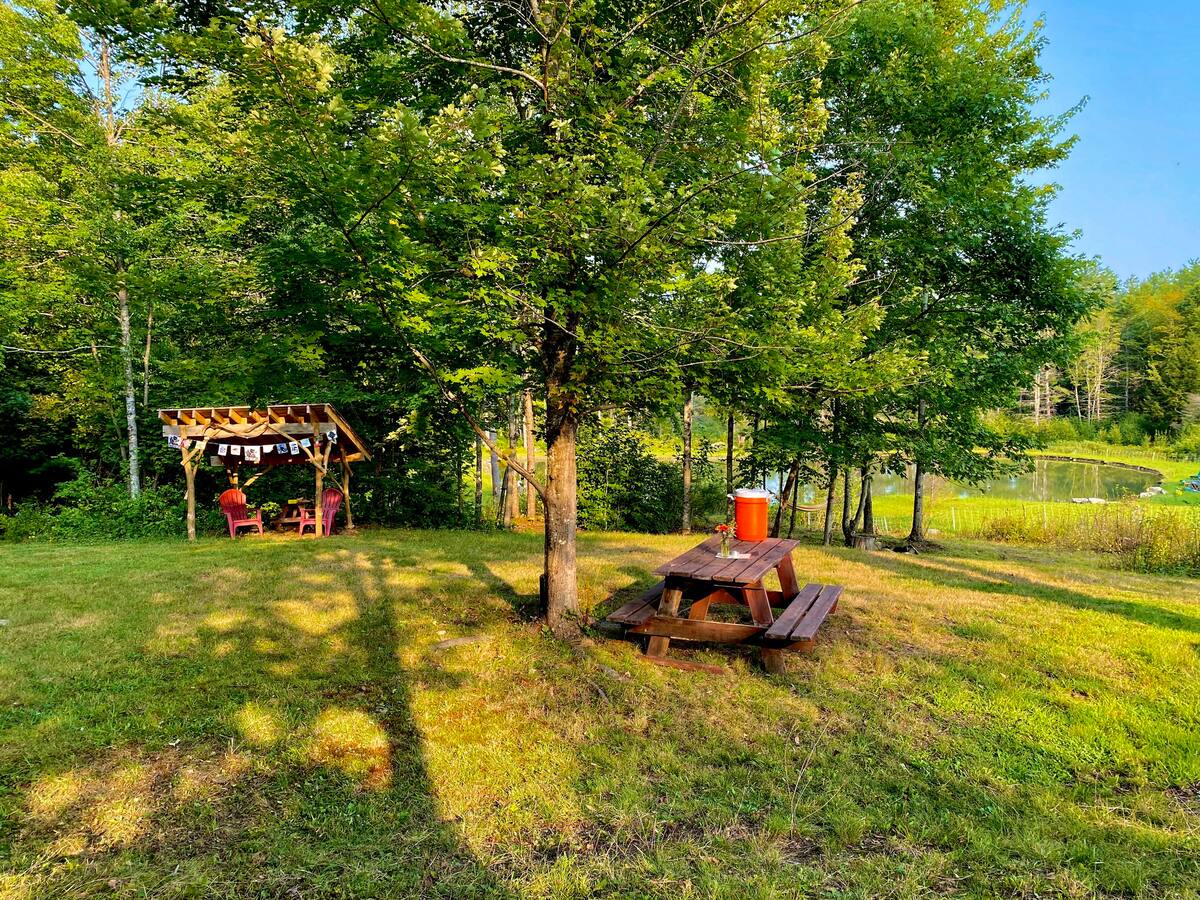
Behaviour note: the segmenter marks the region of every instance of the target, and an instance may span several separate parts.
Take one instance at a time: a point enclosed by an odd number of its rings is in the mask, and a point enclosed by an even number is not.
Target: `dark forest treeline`
[[[1118,443],[1139,443],[1148,438],[1170,439],[1200,414],[1196,395],[1200,388],[1200,261],[1178,270],[1159,273],[1142,280],[1134,279],[1119,285],[1105,272],[1094,276],[1103,288],[1104,304],[1077,326],[1077,348],[1063,366],[1047,365],[1023,397],[1025,409],[1037,423],[1061,415],[1092,426],[1081,430]]]

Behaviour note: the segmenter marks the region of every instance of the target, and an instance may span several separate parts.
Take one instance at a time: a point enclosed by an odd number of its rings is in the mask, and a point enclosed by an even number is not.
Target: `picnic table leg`
[[[777,568],[777,574],[779,579],[783,601],[781,605],[785,606],[799,594],[799,585],[795,573],[793,561],[790,553],[781,560]]]
[[[659,604],[658,611],[659,615],[672,616],[677,616],[682,594],[681,586],[674,579],[668,578],[665,585]],[[651,636],[648,642],[646,656],[661,657],[665,655],[670,643],[670,638],[661,636]]]
[[[744,587],[742,592],[750,609],[753,621],[759,625],[769,625],[773,623],[774,617],[766,591],[761,582]],[[782,650],[763,647],[760,652],[764,668],[771,674],[786,674],[786,666]]]

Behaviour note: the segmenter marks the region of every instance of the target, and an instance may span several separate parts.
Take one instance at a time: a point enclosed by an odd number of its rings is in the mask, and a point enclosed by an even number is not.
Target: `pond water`
[[[1073,498],[1095,497],[1113,500],[1140,493],[1160,481],[1158,477],[1149,473],[1111,465],[1038,459],[1030,471],[1017,475],[992,479],[977,487],[961,485],[936,477],[931,479],[935,496],[966,498],[983,494],[993,497],[1042,502],[1068,502]],[[877,475],[873,478],[873,492],[877,495],[912,494],[911,468],[907,477],[893,474]],[[810,485],[801,487],[802,503],[809,504],[822,502],[821,489]],[[768,485],[777,491],[778,479]]]

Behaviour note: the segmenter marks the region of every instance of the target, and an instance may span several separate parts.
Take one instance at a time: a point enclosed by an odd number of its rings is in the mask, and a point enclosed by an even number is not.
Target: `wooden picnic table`
[[[289,526],[297,526],[302,520],[302,511],[311,511],[314,505],[312,500],[305,498],[288,500],[282,513],[274,522],[274,528],[280,532]]]
[[[719,558],[720,536],[712,537],[654,570],[664,579],[636,600],[611,613],[609,620],[629,626],[628,632],[649,636],[645,657],[652,662],[688,669],[721,670],[717,667],[671,659],[665,655],[672,639],[738,644],[745,643],[759,646],[764,666],[770,672],[784,671],[783,650],[810,651],[819,626],[835,608],[843,587],[810,583],[800,588],[791,555],[798,541],[774,538],[756,542],[732,540],[730,550],[743,558]],[[738,604],[749,608],[750,624],[712,620],[707,617],[713,604]],[[766,589],[764,579],[774,570],[780,583],[780,590]],[[689,603],[685,616],[679,613],[682,603]]]

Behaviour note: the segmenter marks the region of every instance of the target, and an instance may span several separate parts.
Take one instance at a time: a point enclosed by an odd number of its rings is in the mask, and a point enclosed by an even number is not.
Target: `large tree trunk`
[[[523,396],[524,432],[525,462],[527,471],[532,474],[536,474],[535,463],[535,423],[532,390],[526,389]],[[526,517],[532,520],[536,518],[537,510],[537,493],[532,484],[526,483]]]
[[[577,474],[576,469],[577,416],[570,403],[562,395],[560,386],[551,379],[546,402],[546,436],[547,448],[544,504],[545,518],[545,546],[543,592],[546,618],[551,631],[560,638],[572,640],[579,638],[581,620],[578,599],[576,571]]]
[[[130,495],[136,498],[141,492],[136,396],[133,375],[133,353],[127,289],[122,273],[118,273],[120,280],[117,292],[118,310],[121,338],[120,350],[123,364],[124,384],[124,397],[128,446],[128,483]]]
[[[692,436],[693,414],[693,392],[690,385],[685,385],[684,394],[682,433],[683,444],[682,465],[682,515],[681,530],[682,534],[687,535],[691,533],[691,499],[692,477]]]

